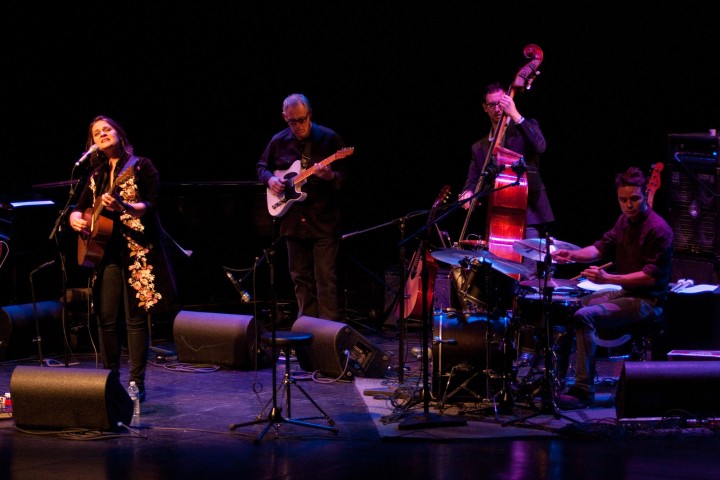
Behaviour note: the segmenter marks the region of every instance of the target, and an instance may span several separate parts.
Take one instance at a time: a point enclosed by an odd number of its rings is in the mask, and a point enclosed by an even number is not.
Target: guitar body
[[[417,318],[422,318],[423,308],[423,293],[422,275],[423,263],[421,259],[422,244],[413,255],[411,261],[407,278],[405,283],[403,311],[405,320],[410,317]],[[425,296],[428,308],[432,308],[434,293],[434,287],[436,275],[438,271],[438,265],[434,258],[429,251],[425,251],[425,265],[428,275],[428,281],[426,297]],[[449,185],[445,185],[436,199],[433,204],[428,219],[428,225],[434,221],[436,210],[440,205],[446,201],[450,193],[450,189]]]
[[[93,208],[89,208],[83,213],[83,217],[91,227],[91,231],[86,234],[80,234],[78,237],[78,264],[81,266],[95,268],[103,258],[105,248],[111,237],[114,222],[105,216],[99,215],[93,220]]]
[[[275,176],[284,180],[287,180],[285,190],[281,195],[277,196],[269,189],[267,189],[267,198],[268,210],[271,215],[277,217],[281,217],[286,213],[293,203],[304,200],[308,195],[300,190],[305,181],[295,183],[296,178],[300,172],[302,163],[298,160],[293,163],[289,169],[285,170],[276,170],[274,173]]]
[[[314,174],[321,168],[325,167],[336,160],[346,157],[354,153],[354,147],[347,147],[340,150],[334,154],[306,169],[301,169],[301,161],[296,159],[287,170],[276,170],[273,172],[276,177],[286,180],[285,191],[279,196],[275,195],[268,187],[266,190],[267,196],[268,210],[271,215],[275,217],[283,216],[288,210],[293,203],[305,200],[307,194],[301,191],[301,187],[306,183],[308,177]]]
[[[422,271],[422,264],[419,251],[416,251],[411,261],[411,267],[406,284],[404,312],[406,317],[418,318],[422,318],[422,292],[423,288],[421,275]],[[431,308],[433,303],[435,279],[439,268],[437,263],[430,253],[426,251],[426,268],[428,272],[428,287],[426,297],[428,307]]]

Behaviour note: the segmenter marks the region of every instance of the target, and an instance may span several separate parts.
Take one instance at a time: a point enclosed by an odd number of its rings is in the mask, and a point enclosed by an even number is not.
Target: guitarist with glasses
[[[116,121],[104,116],[98,116],[91,123],[88,130],[87,147],[93,168],[75,207],[69,218],[69,224],[78,234],[78,263],[93,270],[92,285],[93,304],[98,320],[100,347],[104,368],[111,370],[119,379],[122,346],[126,341],[129,353],[129,381],[135,381],[140,390],[140,400],[145,401],[145,376],[150,336],[148,314],[173,313],[177,305],[175,283],[165,239],[157,210],[160,183],[158,172],[150,159],[136,156],[123,128]]]
[[[352,149],[347,149],[341,136],[329,128],[317,124],[312,121],[312,107],[304,94],[294,93],[283,100],[282,115],[287,127],[274,135],[270,140],[256,165],[257,179],[267,187],[268,211],[279,222],[279,236],[286,238],[288,265],[298,306],[298,317],[303,315],[330,320],[338,320],[338,295],[336,267],[341,227],[341,189],[345,176],[342,162],[333,162],[352,153]]]

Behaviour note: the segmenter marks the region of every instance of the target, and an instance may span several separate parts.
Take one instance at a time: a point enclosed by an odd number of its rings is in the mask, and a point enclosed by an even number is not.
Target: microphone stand
[[[62,294],[61,305],[61,321],[63,332],[63,336],[65,367],[69,367],[69,349],[67,337],[67,278],[66,257],[57,237],[57,233],[62,230],[62,225],[75,198],[76,191],[75,187],[80,184],[79,180],[73,183],[73,177],[75,169],[81,162],[77,162],[71,171],[70,188],[67,201],[55,222],[54,226],[49,236],[49,240],[54,240],[58,250],[60,259],[61,277],[61,290]]]
[[[401,421],[398,428],[402,430],[422,429],[440,427],[461,426],[468,425],[465,419],[443,417],[438,414],[434,414],[429,411],[430,396],[429,379],[429,357],[428,353],[429,331],[433,325],[430,319],[431,309],[427,306],[428,273],[426,265],[427,235],[430,228],[468,202],[473,202],[482,197],[503,189],[520,185],[521,168],[512,170],[517,174],[517,181],[490,190],[486,192],[478,191],[466,199],[446,206],[447,211],[440,215],[430,219],[428,223],[414,234],[404,239],[401,243],[401,247],[410,240],[416,238],[421,238],[420,249],[422,296],[422,369],[423,391],[423,412],[412,416]]]
[[[573,423],[578,423],[578,420],[571,418],[560,413],[560,409],[555,401],[554,388],[554,376],[555,370],[553,366],[553,353],[551,342],[552,327],[549,315],[554,287],[548,285],[549,274],[551,269],[552,259],[550,249],[552,242],[551,237],[546,232],[543,281],[542,319],[545,325],[545,340],[544,351],[545,369],[544,376],[541,387],[541,408],[535,413],[503,423],[503,426],[513,425],[524,422],[532,418],[545,414],[552,414],[557,419],[564,419]],[[536,425],[530,424],[526,425],[535,428],[541,428]]]

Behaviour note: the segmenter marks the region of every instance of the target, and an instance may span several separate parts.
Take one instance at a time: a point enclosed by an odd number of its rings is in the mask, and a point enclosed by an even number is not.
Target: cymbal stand
[[[550,307],[552,303],[552,294],[554,287],[548,285],[548,281],[552,259],[550,249],[552,241],[548,233],[546,235],[546,250],[544,259],[543,286],[542,317],[545,328],[545,342],[543,350],[543,354],[545,363],[545,370],[541,387],[541,406],[538,412],[503,423],[503,426],[520,424],[532,418],[542,415],[547,415],[552,414],[557,419],[563,419],[577,424],[578,421],[560,413],[560,410],[555,401],[554,387],[555,371],[553,359],[554,354],[551,343],[552,335],[552,329],[551,322],[549,317]]]

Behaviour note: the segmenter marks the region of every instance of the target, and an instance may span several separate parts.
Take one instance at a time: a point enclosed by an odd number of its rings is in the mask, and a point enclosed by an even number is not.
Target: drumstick
[[[613,265],[613,262],[609,262],[607,263],[602,265],[596,268],[600,269],[604,269],[609,267]],[[578,275],[576,276],[571,278],[570,280],[577,280],[583,277],[582,275]]]

